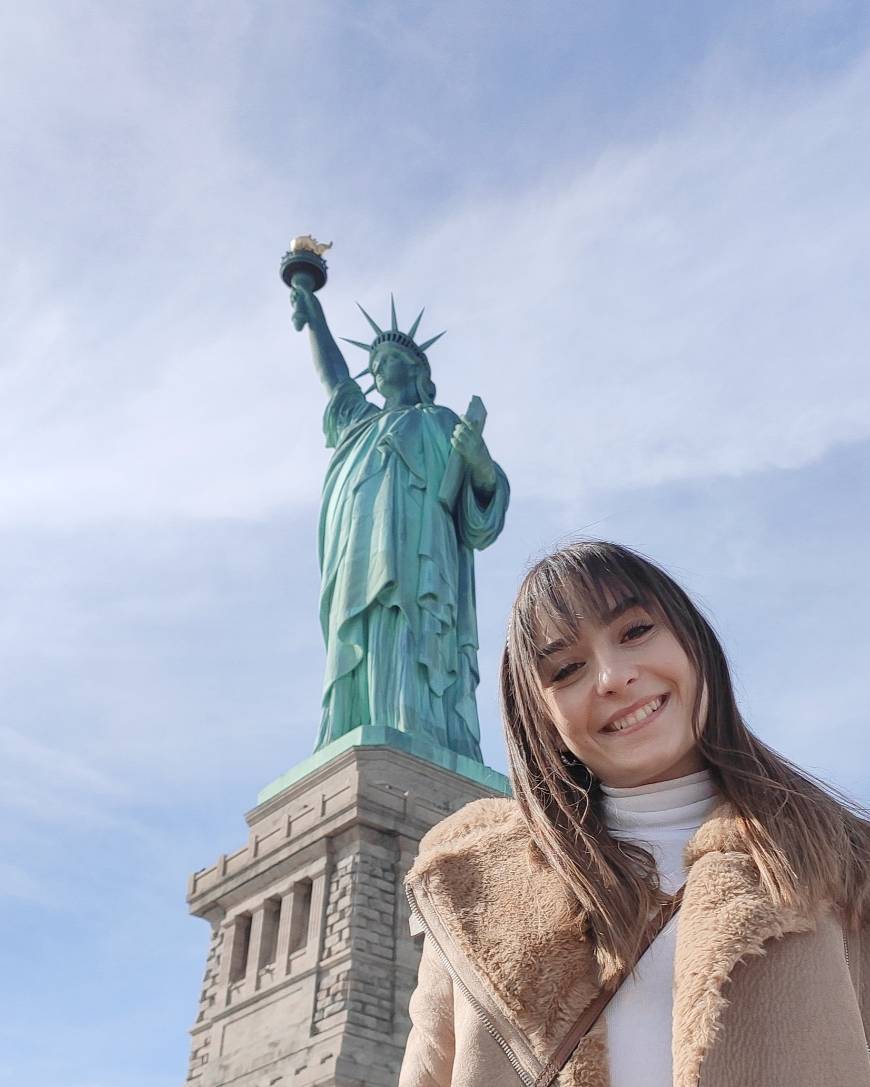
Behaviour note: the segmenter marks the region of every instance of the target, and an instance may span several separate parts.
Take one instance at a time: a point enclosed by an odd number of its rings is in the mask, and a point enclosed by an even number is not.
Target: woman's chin
[[[638,752],[634,760],[627,751],[619,767],[612,767],[601,776],[603,784],[617,788],[632,788],[678,778],[698,771],[703,768],[700,756],[696,751],[686,753],[662,752]]]

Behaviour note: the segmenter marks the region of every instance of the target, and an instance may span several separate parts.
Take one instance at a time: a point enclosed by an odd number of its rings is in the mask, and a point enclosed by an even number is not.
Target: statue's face
[[[371,371],[377,390],[382,396],[394,395],[408,389],[416,389],[416,381],[419,364],[410,354],[401,347],[393,344],[385,344],[377,349],[371,363]]]

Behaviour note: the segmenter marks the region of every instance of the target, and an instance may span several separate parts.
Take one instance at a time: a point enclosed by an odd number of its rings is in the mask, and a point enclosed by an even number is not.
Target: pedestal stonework
[[[410,1024],[406,1010],[415,982],[421,947],[408,931],[409,911],[401,883],[416,854],[419,840],[431,826],[472,799],[502,794],[506,779],[482,766],[469,777],[394,746],[350,746],[311,769],[280,791],[264,790],[262,802],[245,817],[250,829],[247,845],[190,877],[188,901],[191,912],[210,921],[212,931],[197,1019],[193,1029],[188,1085],[247,1087],[395,1087]]]

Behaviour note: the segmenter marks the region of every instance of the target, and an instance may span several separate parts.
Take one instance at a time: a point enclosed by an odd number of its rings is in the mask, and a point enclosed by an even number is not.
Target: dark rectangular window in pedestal
[[[291,954],[302,949],[307,941],[310,916],[312,889],[312,880],[304,880],[294,885],[292,899],[292,906],[289,950]]]
[[[247,965],[250,947],[250,942],[252,918],[250,913],[244,913],[235,917],[229,975],[229,982],[232,984],[243,979],[247,972]]]
[[[262,970],[266,966],[272,964],[276,961],[278,933],[280,920],[281,904],[281,898],[270,898],[265,900],[263,907],[263,921],[258,960],[258,970]]]

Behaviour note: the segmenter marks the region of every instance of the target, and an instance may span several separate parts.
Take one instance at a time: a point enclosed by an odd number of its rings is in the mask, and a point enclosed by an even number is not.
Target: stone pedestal
[[[187,898],[191,912],[210,921],[212,932],[198,1014],[193,1029],[188,1084],[198,1087],[365,1087],[395,1087],[409,1027],[407,1007],[415,982],[420,950],[408,927],[409,909],[401,884],[424,833],[443,817],[473,799],[503,794],[508,785],[502,775],[462,759],[463,774],[413,754],[395,729],[369,730],[336,753],[326,749],[261,793],[261,802],[247,816],[249,842],[191,877]]]

